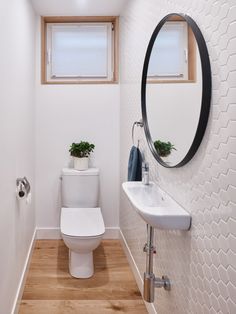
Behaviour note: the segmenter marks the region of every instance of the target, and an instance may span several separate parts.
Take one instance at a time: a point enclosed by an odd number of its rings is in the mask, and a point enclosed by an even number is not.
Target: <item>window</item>
[[[117,39],[117,28],[118,18],[89,18],[53,17],[42,17],[42,24],[42,83],[52,84],[87,83],[115,83],[117,80]]]
[[[195,79],[195,47],[194,36],[191,29],[190,29],[185,21],[170,21],[165,23],[159,32],[154,44],[150,58],[148,70],[148,83],[171,82],[193,82]]]

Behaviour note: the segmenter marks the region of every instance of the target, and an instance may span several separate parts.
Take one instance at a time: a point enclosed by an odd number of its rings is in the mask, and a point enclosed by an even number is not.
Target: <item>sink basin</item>
[[[166,193],[159,188],[156,184],[151,181],[149,185],[145,185],[138,181],[132,181],[128,182],[125,182],[121,185],[124,191],[134,208],[138,213],[142,217],[146,223],[156,228],[162,229],[166,229],[189,230],[191,223],[191,216],[177,203]]]

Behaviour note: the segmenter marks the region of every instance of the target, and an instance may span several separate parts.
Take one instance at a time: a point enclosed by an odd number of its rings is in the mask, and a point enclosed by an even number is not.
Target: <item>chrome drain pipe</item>
[[[146,252],[146,271],[144,274],[144,285],[143,296],[145,301],[150,303],[154,302],[155,290],[155,288],[162,288],[162,287],[166,290],[171,290],[171,286],[169,278],[166,276],[162,276],[162,278],[156,278],[154,274],[153,273],[153,256],[156,252],[155,248],[153,245],[154,232],[154,228],[152,226],[148,225],[147,226],[147,242],[144,246],[143,251]]]

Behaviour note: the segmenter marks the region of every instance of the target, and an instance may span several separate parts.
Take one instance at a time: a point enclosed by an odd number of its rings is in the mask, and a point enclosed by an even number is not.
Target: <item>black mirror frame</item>
[[[210,110],[212,89],[211,70],[210,62],[207,47],[203,36],[199,28],[196,23],[192,18],[187,15],[179,13],[172,13],[165,16],[159,23],[155,29],[153,33],[149,42],[145,57],[142,75],[141,90],[141,101],[142,117],[144,125],[144,129],[148,145],[155,159],[163,166],[167,168],[177,168],[183,166],[191,160],[195,154],[200,145],[205,132],[208,120]],[[174,15],[182,17],[188,24],[191,28],[194,34],[198,47],[201,61],[202,71],[202,97],[200,114],[197,128],[194,139],[191,146],[183,160],[176,165],[172,166],[163,161],[163,160],[158,154],[154,146],[151,136],[148,124],[146,108],[146,83],[148,67],[151,54],[154,43],[159,32],[166,21]]]

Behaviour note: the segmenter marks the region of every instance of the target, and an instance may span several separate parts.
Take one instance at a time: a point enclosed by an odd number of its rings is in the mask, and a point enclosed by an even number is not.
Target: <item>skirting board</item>
[[[60,228],[38,228],[37,231],[37,239],[61,239],[61,237]],[[105,233],[103,237],[105,239],[119,239],[119,227],[108,227],[106,228],[105,229]]]
[[[120,237],[122,245],[130,266],[134,275],[136,282],[141,293],[143,296],[143,280],[141,276],[137,266],[129,248],[124,236],[121,230],[120,231]],[[154,303],[149,303],[144,301],[146,307],[149,314],[157,314],[157,313],[153,304]]]
[[[25,262],[20,280],[17,291],[11,314],[17,314],[19,311],[20,304],[22,297],[24,289],[25,283],[29,269],[31,259],[34,248],[36,236],[36,230],[35,228],[32,238],[27,255]]]

